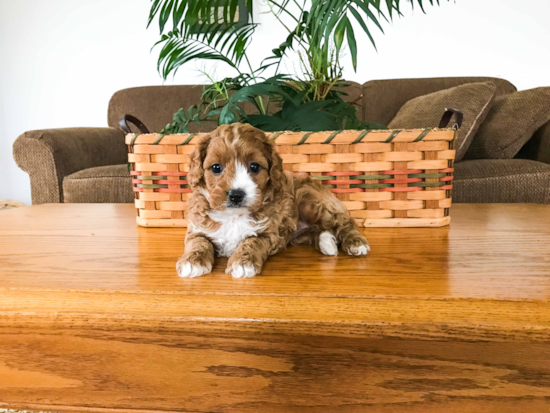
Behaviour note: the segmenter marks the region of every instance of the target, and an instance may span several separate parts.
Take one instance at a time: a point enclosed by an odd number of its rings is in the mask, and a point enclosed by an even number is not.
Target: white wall
[[[26,130],[78,126],[106,126],[108,100],[115,91],[127,87],[163,84],[156,71],[156,52],[149,49],[157,39],[156,28],[145,30],[149,0],[0,0],[0,198],[14,199],[30,204],[30,188],[28,176],[13,163],[11,146],[16,137]],[[546,0],[457,0],[439,7],[428,7],[426,16],[418,9],[385,26],[386,35],[376,34],[378,52],[363,38],[359,43],[362,48],[357,74],[347,69],[345,78],[361,82],[372,79],[449,76],[490,76],[506,78],[521,89],[550,85],[549,29],[550,1]],[[251,50],[257,63],[267,51],[281,43],[282,28],[265,25],[259,29]],[[197,64],[181,70],[171,84],[202,83]],[[256,20],[261,23],[271,19],[265,14],[259,14]],[[223,76],[232,73],[219,66],[216,74]],[[296,66],[288,62],[285,67],[290,71]]]

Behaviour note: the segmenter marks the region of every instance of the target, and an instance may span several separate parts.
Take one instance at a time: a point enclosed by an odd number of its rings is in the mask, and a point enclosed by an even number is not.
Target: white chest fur
[[[220,223],[220,227],[215,231],[206,233],[215,245],[216,252],[221,256],[226,257],[231,256],[240,243],[247,238],[257,236],[265,227],[264,222],[260,222],[253,220],[248,212],[245,208],[240,208],[236,209],[230,209],[223,211],[213,211],[209,213],[210,218],[216,222]]]

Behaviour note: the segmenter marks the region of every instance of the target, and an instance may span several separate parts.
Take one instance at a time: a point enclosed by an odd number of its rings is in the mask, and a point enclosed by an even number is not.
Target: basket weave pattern
[[[451,193],[455,152],[453,148],[455,129],[421,129],[417,130],[397,130],[314,132],[283,132],[267,133],[283,160],[283,169],[296,173],[306,173],[328,187],[346,206],[361,227],[422,227],[447,225],[450,219]],[[188,196],[191,190],[186,179],[189,168],[189,157],[194,149],[194,143],[204,134],[177,134],[164,136],[157,134],[128,134],[125,139],[129,147],[129,157],[139,225],[155,227],[183,227],[187,225],[186,214]]]

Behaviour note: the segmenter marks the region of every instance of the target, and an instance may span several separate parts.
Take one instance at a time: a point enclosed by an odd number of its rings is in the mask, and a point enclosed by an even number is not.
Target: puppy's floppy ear
[[[187,177],[189,184],[192,188],[198,186],[204,186],[204,171],[203,164],[206,157],[208,146],[212,138],[209,134],[199,141],[196,145],[195,149],[190,157],[190,168]]]
[[[275,192],[281,189],[283,182],[284,178],[283,164],[282,160],[280,156],[276,150],[274,144],[270,142],[265,142],[265,146],[269,154],[268,158],[269,164],[269,174],[270,178],[271,186]]]

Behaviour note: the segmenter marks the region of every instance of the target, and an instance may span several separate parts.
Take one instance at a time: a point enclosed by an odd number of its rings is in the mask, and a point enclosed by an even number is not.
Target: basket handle
[[[455,117],[455,122],[451,128],[459,130],[461,126],[463,121],[464,116],[462,112],[458,110],[450,108],[446,108],[444,113],[440,121],[439,128],[446,128],[454,115]]]
[[[137,127],[141,133],[147,134],[150,133],[147,127],[140,120],[135,117],[127,114],[120,118],[119,123],[120,128],[126,133],[132,133],[131,129],[129,128],[128,123],[131,123]]]

